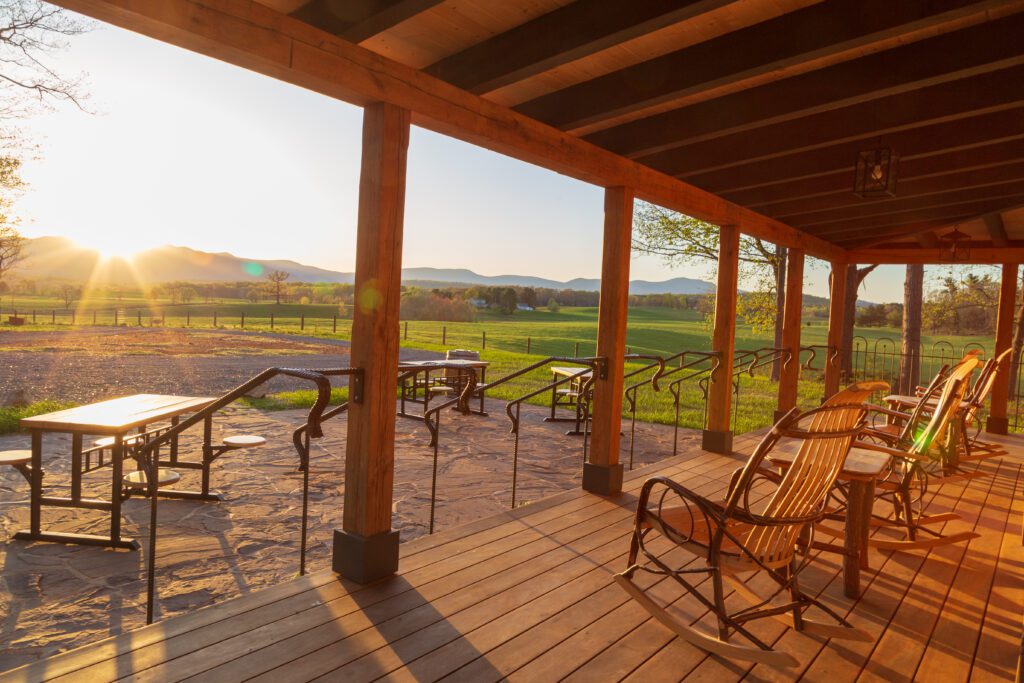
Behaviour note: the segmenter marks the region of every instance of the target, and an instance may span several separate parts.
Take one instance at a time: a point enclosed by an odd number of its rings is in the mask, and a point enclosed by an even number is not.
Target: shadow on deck
[[[674,638],[610,581],[624,565],[636,493],[646,476],[666,473],[709,495],[724,489],[742,458],[694,451],[628,475],[623,496],[610,500],[574,490],[402,545],[401,574],[365,587],[352,584],[324,571],[67,652],[0,675],[0,681],[83,680],[182,680],[196,675],[208,680],[372,680],[386,675],[391,679],[485,681],[506,678],[536,681],[568,678],[610,680],[675,680],[709,676],[714,680],[777,678],[780,672],[712,657]],[[840,557],[823,553],[802,576],[804,585],[875,638],[871,643],[829,642],[798,634],[771,619],[757,625],[757,635],[794,655],[804,666],[793,674],[808,680],[848,681],[861,675],[889,680],[1012,679],[1020,652],[1024,573],[1022,537],[1024,438],[1006,437],[1012,455],[981,464],[992,476],[965,483],[949,483],[936,490],[928,511],[958,510],[962,519],[948,523],[950,531],[976,529],[982,537],[968,543],[909,553],[870,552],[871,569],[862,577],[864,595],[855,601],[843,597]],[[706,616],[664,581],[651,590],[695,622]],[[736,443],[737,451],[749,452],[757,438],[750,434]]]

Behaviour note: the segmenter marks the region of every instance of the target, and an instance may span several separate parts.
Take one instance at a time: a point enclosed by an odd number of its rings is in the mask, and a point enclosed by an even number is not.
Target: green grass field
[[[540,309],[506,316],[491,310],[481,311],[474,323],[445,323],[434,321],[402,321],[403,346],[441,352],[454,348],[478,349],[489,363],[488,379],[492,381],[548,356],[594,355],[598,312],[594,307],[565,308],[556,312]],[[238,300],[184,305],[159,304],[164,327],[213,328],[213,314],[217,314],[216,329],[240,330],[244,313],[246,330],[271,331],[270,316],[274,315],[274,332],[340,339],[349,338],[351,319],[337,317],[337,306],[325,304],[255,304]],[[710,336],[705,321],[698,312],[656,308],[632,308],[629,313],[627,344],[631,352],[668,356],[684,350],[709,350]],[[767,378],[767,366],[750,376],[741,373],[735,412],[737,433],[770,424],[775,405],[776,386]],[[50,310],[63,310],[63,302],[43,297],[2,298],[3,330],[69,329],[71,320],[69,313],[57,314],[58,325],[50,325]],[[76,305],[75,324],[91,325],[93,310],[107,312],[119,307],[118,323],[128,327],[152,324],[150,307],[140,298],[124,297],[122,301],[98,300]],[[637,419],[670,424],[676,419],[669,391],[653,392],[649,386],[638,391]],[[681,385],[680,424],[699,428],[703,422],[703,395],[695,381]],[[543,385],[550,379],[550,371],[539,370],[493,390],[489,395],[508,401]],[[898,352],[899,330],[884,328],[857,329],[858,345]],[[934,348],[951,357],[958,354],[964,345],[977,344],[990,351],[991,337],[924,338],[925,350]],[[800,406],[807,407],[818,404],[822,391],[820,370],[804,370],[800,385]],[[736,349],[754,349],[772,346],[771,337],[742,324],[737,327]],[[827,323],[822,319],[806,319],[802,339],[805,346],[826,344]],[[259,407],[270,409],[310,404],[311,397],[302,393],[265,400]],[[895,366],[893,358],[884,354],[864,373],[874,377],[891,378]],[[7,325],[7,315],[16,308],[21,316],[35,309],[37,323],[18,327]],[[938,368],[926,363],[921,372],[926,376]],[[824,359],[819,354],[812,367],[820,368]],[[632,363],[627,370],[639,369],[643,364]],[[114,322],[98,315],[99,324]],[[650,375],[650,371],[633,379],[638,381]],[[541,396],[531,402],[543,403],[547,397]]]

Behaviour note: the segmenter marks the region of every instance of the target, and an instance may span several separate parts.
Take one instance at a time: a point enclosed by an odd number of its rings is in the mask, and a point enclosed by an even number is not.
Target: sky
[[[249,71],[107,25],[95,24],[95,29],[76,38],[50,62],[64,74],[84,74],[90,96],[85,111],[63,105],[23,122],[22,131],[39,146],[39,154],[25,162],[23,177],[31,186],[17,205],[25,236],[59,235],[114,256],[169,244],[257,259],[287,259],[344,272],[353,270],[362,109]],[[404,267],[468,268],[483,275],[520,274],[563,280],[599,276],[603,202],[600,188],[415,127],[409,148],[403,260]],[[657,258],[640,255],[631,260],[631,279],[659,280],[680,276],[714,279],[714,264],[668,268]],[[889,266],[872,273],[860,295],[877,303],[902,300],[903,268]],[[805,292],[827,297],[827,266],[807,268]]]

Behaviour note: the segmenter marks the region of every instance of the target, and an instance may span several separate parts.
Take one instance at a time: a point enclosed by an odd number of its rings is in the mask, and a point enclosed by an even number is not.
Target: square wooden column
[[[597,346],[597,355],[607,359],[607,372],[605,377],[597,376],[594,381],[592,439],[588,462],[584,465],[583,488],[590,492],[607,495],[620,493],[622,485],[623,468],[619,460],[625,345],[628,310],[628,297],[634,193],[632,189],[621,187],[612,187],[605,190],[605,213]]]
[[[735,344],[736,306],[738,280],[739,230],[736,226],[721,226],[720,237],[714,327],[712,335],[712,350],[719,354],[719,362],[711,377],[707,409],[707,424],[702,437],[702,449],[725,454],[732,451],[731,410],[732,393],[732,368]]]
[[[789,352],[782,365],[779,378],[777,409],[775,413],[776,420],[796,405],[800,370],[802,291],[805,256],[804,251],[799,249],[789,249],[785,288],[784,310],[782,324],[782,347]]]
[[[829,312],[827,336],[827,348],[824,368],[824,391],[823,402],[839,391],[842,379],[841,352],[845,314],[847,278],[846,273],[847,267],[845,263],[833,262],[831,266]]]
[[[1011,347],[1015,312],[1018,264],[1003,264],[997,316],[994,358]],[[1010,390],[1010,362],[998,373],[992,388],[990,410],[986,425],[986,432],[997,434],[1007,434],[1008,430],[1007,408]]]
[[[391,530],[397,367],[399,351],[399,313],[407,150],[411,112],[388,104],[374,103],[364,110],[356,249],[355,294],[351,340],[351,366],[363,369],[362,402],[349,404],[347,423],[343,530],[334,532],[333,568],[344,577],[363,583],[395,573],[398,566],[399,532]]]

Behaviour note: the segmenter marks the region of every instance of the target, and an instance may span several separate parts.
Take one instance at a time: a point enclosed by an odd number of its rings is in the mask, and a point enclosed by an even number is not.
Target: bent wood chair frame
[[[892,550],[904,550],[934,547],[977,538],[977,534],[964,532],[946,535],[928,526],[960,518],[953,512],[936,515],[925,515],[925,499],[931,478],[957,476],[954,463],[961,434],[960,426],[955,422],[963,412],[960,407],[970,386],[970,376],[979,363],[976,357],[966,357],[944,377],[937,376],[924,393],[921,401],[911,414],[899,414],[905,422],[900,434],[867,430],[864,435],[874,442],[860,441],[855,447],[890,454],[894,461],[888,477],[879,484],[876,498],[891,504],[893,511],[891,518],[873,514],[872,523],[878,526],[901,528],[907,533],[907,541],[874,537],[869,541],[872,546]],[[871,405],[871,411],[889,413],[896,412]]]
[[[788,412],[762,440],[744,466],[734,473],[724,503],[715,502],[666,477],[655,477],[644,483],[640,494],[626,570],[614,579],[655,618],[692,644],[719,655],[777,666],[795,666],[799,663],[789,654],[775,651],[747,627],[748,622],[769,616],[784,619],[797,630],[830,637],[863,639],[864,635],[828,606],[801,591],[797,577],[812,557],[807,551],[813,539],[813,527],[825,514],[825,502],[854,440],[864,427],[867,409],[864,403],[872,393],[888,386],[880,382],[858,383],[831,398],[825,405],[802,414],[796,408]],[[638,571],[669,577],[717,617],[717,638],[680,622],[653,601],[633,580]],[[701,566],[673,568],[648,543],[653,532],[706,560]],[[766,457],[783,437],[800,440],[800,449],[792,465],[781,478],[762,467]],[[774,584],[774,592],[764,597],[734,577],[744,572],[765,572]],[[728,580],[738,594],[752,603],[748,607],[729,613],[725,603],[724,580]],[[713,597],[704,596],[690,576],[703,576],[711,580]],[[828,616],[836,624],[819,623],[804,616],[813,607]],[[775,490],[760,501],[754,500],[761,492],[761,481],[775,485]],[[741,635],[753,647],[728,642],[733,634]],[[783,592],[789,595],[782,604],[773,604]],[[809,420],[807,429],[799,425]]]

